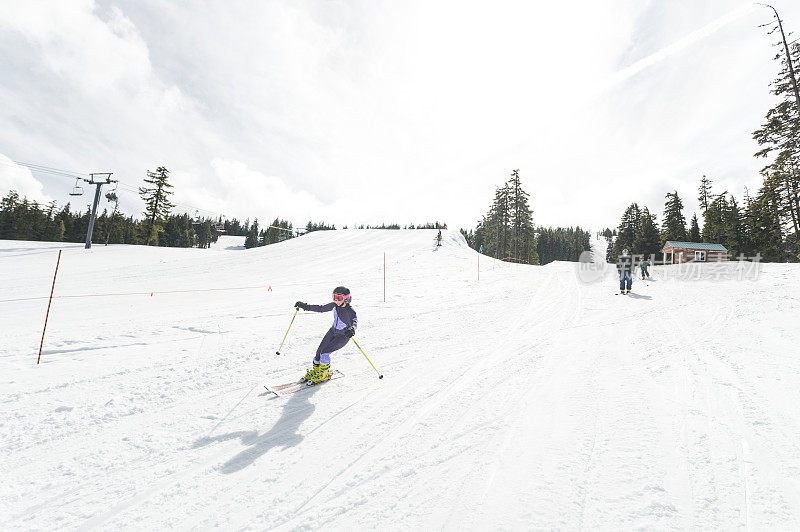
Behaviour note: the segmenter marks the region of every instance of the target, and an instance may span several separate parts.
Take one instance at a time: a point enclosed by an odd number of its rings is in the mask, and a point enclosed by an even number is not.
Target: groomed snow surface
[[[444,246],[434,249],[434,231],[343,230],[314,233],[276,245],[244,251],[228,236],[210,250],[78,245],[1,241],[0,251],[0,530],[220,528],[228,530],[303,529],[459,530],[592,529],[800,529],[800,267],[767,263],[760,271],[729,265],[655,267],[652,282],[634,281],[633,296],[618,296],[614,269],[560,262],[541,267],[499,263],[477,255],[455,231],[444,232]],[[275,353],[294,313],[293,302],[327,303],[337,284],[351,288],[360,324],[356,339],[385,377],[382,381],[352,343],[333,355],[333,366],[347,377],[277,399],[263,388],[301,377],[333,315],[299,312],[279,357]],[[40,366],[36,361],[58,248],[63,250]],[[384,251],[386,255],[386,303],[383,299]]]

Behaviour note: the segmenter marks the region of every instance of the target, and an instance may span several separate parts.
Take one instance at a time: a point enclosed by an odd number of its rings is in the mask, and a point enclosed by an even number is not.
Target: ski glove
[[[343,328],[343,333],[347,338],[351,338],[355,335],[355,331],[354,327],[350,326],[349,326],[344,329]]]
[[[297,308],[303,309],[304,310],[308,310],[308,304],[300,301],[297,301],[294,306]]]

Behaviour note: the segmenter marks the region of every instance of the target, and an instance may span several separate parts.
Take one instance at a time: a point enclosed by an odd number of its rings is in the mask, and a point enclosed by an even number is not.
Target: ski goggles
[[[337,294],[333,294],[333,301],[338,302],[344,301],[350,299],[350,295]]]

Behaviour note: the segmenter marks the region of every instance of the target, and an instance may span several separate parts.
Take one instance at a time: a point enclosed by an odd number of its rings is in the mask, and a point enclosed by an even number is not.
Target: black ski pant
[[[324,336],[316,352],[316,355],[313,362],[314,365],[330,365],[330,354],[344,347],[350,339],[341,331],[331,328]]]

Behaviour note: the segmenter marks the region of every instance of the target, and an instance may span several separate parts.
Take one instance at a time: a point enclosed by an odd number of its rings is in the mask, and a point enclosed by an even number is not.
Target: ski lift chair
[[[82,187],[78,185],[80,179],[76,179],[76,181],[75,185],[72,190],[69,194],[71,196],[79,196],[83,195],[83,189]]]
[[[116,192],[118,184],[119,183],[115,184],[114,189],[104,195],[109,202],[118,202],[118,197],[116,193]]]

